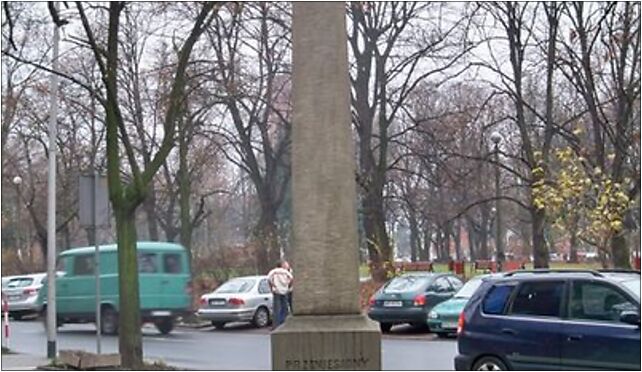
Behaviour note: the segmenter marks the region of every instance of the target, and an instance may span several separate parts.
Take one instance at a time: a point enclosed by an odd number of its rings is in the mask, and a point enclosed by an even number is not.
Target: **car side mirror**
[[[621,322],[633,325],[640,326],[640,314],[636,312],[632,311],[623,311],[620,316],[620,320]]]

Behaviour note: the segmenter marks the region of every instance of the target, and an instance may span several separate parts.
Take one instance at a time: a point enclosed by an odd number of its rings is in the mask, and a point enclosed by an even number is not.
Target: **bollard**
[[[7,348],[9,347],[9,314],[8,303],[6,299],[4,294],[2,294],[2,310],[4,314],[3,319],[3,333],[4,347]]]

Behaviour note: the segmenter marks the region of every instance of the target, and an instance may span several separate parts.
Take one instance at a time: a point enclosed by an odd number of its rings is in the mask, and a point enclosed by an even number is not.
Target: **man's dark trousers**
[[[273,296],[274,318],[273,323],[273,328],[275,328],[282,324],[285,320],[285,319],[288,314],[289,307],[288,300],[288,296],[274,293]]]

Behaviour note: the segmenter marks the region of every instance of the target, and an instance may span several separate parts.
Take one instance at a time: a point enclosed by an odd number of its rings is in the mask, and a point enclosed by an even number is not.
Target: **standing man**
[[[273,329],[282,324],[288,314],[288,295],[291,290],[293,282],[293,277],[289,270],[285,267],[289,267],[286,261],[279,261],[275,266],[268,274],[268,280],[273,296],[273,304],[274,314]]]

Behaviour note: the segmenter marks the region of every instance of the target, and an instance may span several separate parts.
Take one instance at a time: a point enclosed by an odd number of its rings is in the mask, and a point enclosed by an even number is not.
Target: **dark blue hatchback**
[[[471,298],[460,317],[458,331],[458,354],[455,359],[455,370],[640,370],[640,272],[555,271],[551,270],[513,271],[502,276],[486,279]]]

